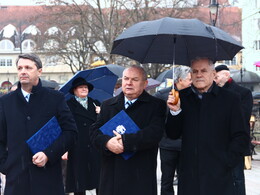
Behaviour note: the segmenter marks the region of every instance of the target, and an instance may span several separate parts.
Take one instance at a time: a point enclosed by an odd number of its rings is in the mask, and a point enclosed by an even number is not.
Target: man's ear
[[[38,69],[38,76],[40,77],[42,73],[42,68]]]
[[[148,80],[145,80],[144,88],[146,88],[148,84]]]

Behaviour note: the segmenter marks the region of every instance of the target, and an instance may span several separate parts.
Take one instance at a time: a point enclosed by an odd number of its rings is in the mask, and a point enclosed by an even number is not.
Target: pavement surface
[[[260,149],[255,152],[258,154],[254,155],[253,154],[253,159],[251,162],[251,169],[246,170],[244,171],[245,175],[246,187],[246,195],[260,195]],[[158,158],[157,175],[157,181],[158,195],[160,194],[160,186],[161,178],[160,161],[159,156],[158,154]],[[86,191],[86,195],[96,195],[95,189],[90,191]],[[2,184],[4,184],[4,179],[5,181],[4,175],[0,175],[3,182]],[[174,187],[175,192],[177,192],[177,187],[175,184]],[[0,193],[2,195],[4,195],[2,190]],[[73,195],[71,192],[69,195]]]

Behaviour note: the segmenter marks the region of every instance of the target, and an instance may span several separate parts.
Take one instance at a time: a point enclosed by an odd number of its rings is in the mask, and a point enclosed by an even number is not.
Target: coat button
[[[32,118],[29,116],[27,116],[27,120],[30,120]]]
[[[85,124],[84,122],[83,126],[87,126],[86,122]]]

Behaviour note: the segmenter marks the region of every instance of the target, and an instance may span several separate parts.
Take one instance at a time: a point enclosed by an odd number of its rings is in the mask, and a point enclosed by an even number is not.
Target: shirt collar
[[[28,94],[29,94],[30,97],[30,93],[27,92],[21,88],[22,93],[25,98]]]
[[[129,100],[124,96],[125,105],[128,101],[131,101],[133,104],[137,99],[138,98],[131,100]]]

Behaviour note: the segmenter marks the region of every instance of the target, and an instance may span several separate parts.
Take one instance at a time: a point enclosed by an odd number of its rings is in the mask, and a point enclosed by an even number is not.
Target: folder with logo
[[[60,135],[62,130],[61,129],[56,117],[54,116],[39,130],[32,136],[26,141],[33,154],[38,153],[36,152],[42,151],[44,150],[54,142]]]
[[[127,114],[124,110],[122,110],[101,127],[100,128],[103,134],[111,136],[114,136],[113,131],[114,130],[118,132],[120,134],[125,134],[135,133],[141,129],[136,125],[136,124]],[[125,152],[121,154],[124,159],[126,160],[133,156],[134,154],[134,152]]]

